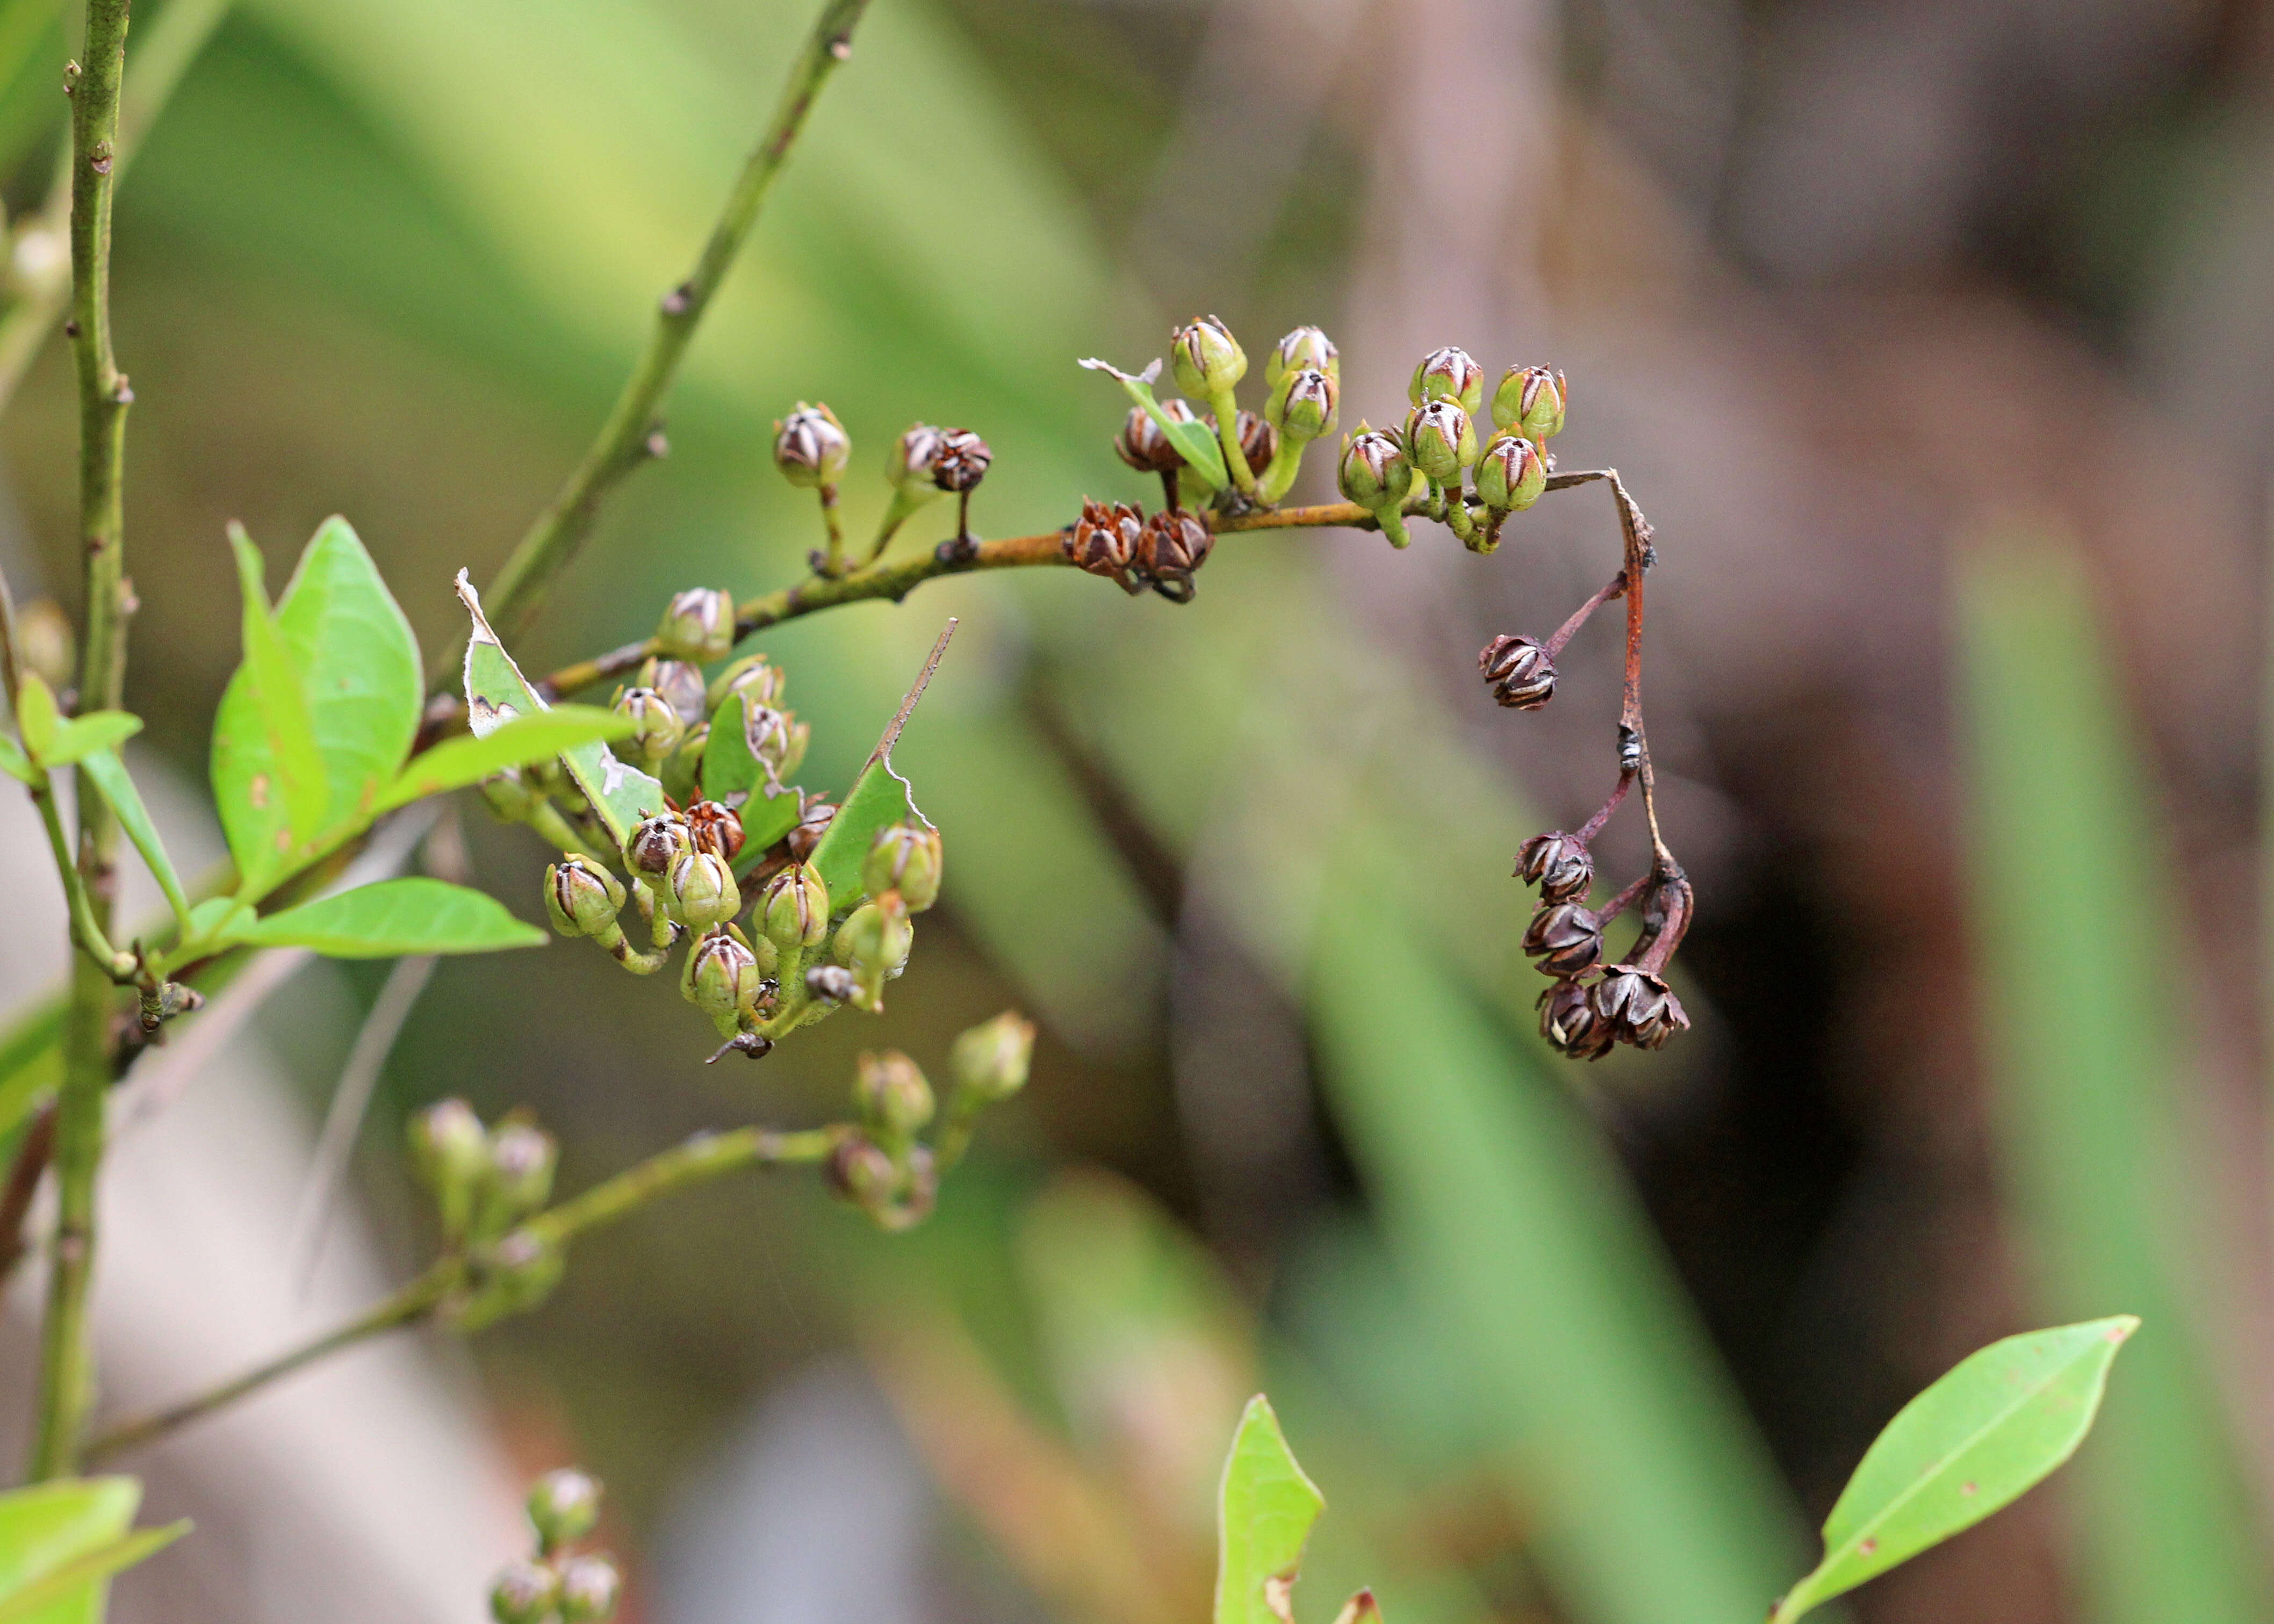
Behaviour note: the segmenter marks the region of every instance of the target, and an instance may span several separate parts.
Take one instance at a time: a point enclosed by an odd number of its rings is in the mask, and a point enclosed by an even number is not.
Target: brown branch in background
[[[52,1101],[41,1109],[26,1130],[4,1188],[0,1188],[0,1288],[4,1286],[29,1248],[26,1227],[32,1202],[53,1154],[56,1109]]]

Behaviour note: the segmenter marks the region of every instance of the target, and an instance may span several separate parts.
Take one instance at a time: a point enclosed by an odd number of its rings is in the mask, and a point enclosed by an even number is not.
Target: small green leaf
[[[501,730],[516,718],[536,715],[549,709],[524,678],[486,620],[478,594],[463,569],[456,578],[457,591],[471,619],[471,629],[463,665],[470,731],[478,740]],[[640,819],[665,809],[662,785],[651,776],[618,760],[603,744],[596,741],[562,750],[560,759],[620,846]]]
[[[915,803],[911,786],[892,767],[891,752],[937,670],[959,622],[950,618],[916,680],[814,851],[810,861],[826,884],[833,914],[843,914],[857,905],[862,894],[861,871],[878,831],[892,823],[913,819],[928,828],[934,827]]]
[[[113,749],[142,730],[142,719],[120,710],[102,710],[62,722],[50,746],[43,756],[42,765],[53,766],[74,763],[94,750]]]
[[[191,932],[190,906],[182,884],[131,776],[113,748],[104,748],[90,751],[79,762],[79,775],[94,783],[144,859],[179,922],[184,941]]]
[[[1118,380],[1133,400],[1145,410],[1185,459],[1187,473],[1197,473],[1210,488],[1222,488],[1229,477],[1223,453],[1215,435],[1201,422],[1171,419],[1156,399],[1151,386],[1159,374],[1161,364],[1157,357],[1140,374],[1128,374],[1102,360],[1092,358],[1080,361],[1081,366],[1107,372]]]
[[[631,720],[600,707],[571,704],[519,718],[484,737],[463,736],[450,739],[415,756],[380,794],[377,810],[383,812],[422,798],[477,783],[505,769],[528,766],[582,745],[627,737],[635,728]]]
[[[262,947],[302,946],[335,958],[391,958],[414,954],[460,954],[542,945],[547,938],[543,930],[522,922],[486,893],[430,878],[415,876],[380,882],[282,911],[233,930],[238,940]]]
[[[1975,1523],[2018,1497],[2069,1459],[2092,1425],[2115,1354],[2140,1322],[2133,1316],[2116,1317],[2006,1338],[1971,1355],[1906,1405],[1871,1446],[1824,1525],[1825,1558],[1774,1610],[1771,1624],[1785,1623]]]
[[[41,760],[53,746],[60,723],[58,708],[52,690],[36,673],[26,670],[21,674],[17,695],[17,723],[26,753],[34,761]]]
[[[1288,1447],[1267,1398],[1259,1394],[1249,1402],[1243,1414],[1224,1470],[1219,1499],[1219,1565],[1214,1613],[1215,1624],[1290,1624],[1290,1595],[1308,1534],[1324,1506],[1323,1497],[1303,1472]]]
[[[701,782],[704,797],[739,808],[743,823],[744,844],[736,865],[738,873],[746,873],[764,859],[765,851],[796,825],[802,808],[800,793],[794,788],[778,786],[749,746],[746,727],[748,710],[744,694],[731,694],[712,716],[701,768]]]
[[[77,1620],[99,1620],[102,1614],[102,1584],[112,1575],[141,1562],[192,1530],[192,1522],[184,1519],[162,1527],[141,1530],[112,1542],[61,1565],[12,1594],[0,1598],[0,1624],[77,1624]]]
[[[42,1594],[37,1586],[82,1560],[124,1539],[140,1500],[140,1485],[132,1477],[111,1477],[88,1479],[59,1479],[0,1494],[0,1606],[11,1607],[28,1592],[34,1598],[27,1611],[5,1614],[21,1624],[94,1624],[101,1616],[101,1575],[75,1575],[59,1594]]]
[[[323,823],[328,798],[324,765],[303,686],[303,675],[267,605],[260,555],[239,525],[229,531],[243,594],[244,660],[226,688],[215,726],[211,773],[216,801],[245,894],[258,895],[282,872],[291,852],[310,841]]]
[[[0,736],[0,771],[27,785],[36,785],[39,780],[35,771],[23,751],[14,741]]]

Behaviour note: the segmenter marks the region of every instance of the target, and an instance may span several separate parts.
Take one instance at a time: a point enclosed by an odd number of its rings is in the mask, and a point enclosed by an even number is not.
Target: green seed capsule
[[[862,864],[863,891],[872,897],[897,890],[911,912],[923,912],[935,903],[942,882],[943,850],[940,834],[935,827],[903,822],[879,830]]]

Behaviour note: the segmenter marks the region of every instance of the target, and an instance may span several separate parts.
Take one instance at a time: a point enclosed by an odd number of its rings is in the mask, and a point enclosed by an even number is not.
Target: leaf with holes
[[[1774,1609],[1772,1624],[1785,1623],[1978,1522],[2025,1492],[2069,1458],[2093,1425],[2115,1354],[2140,1323],[2132,1315],[2116,1317],[2006,1338],[1971,1355],[1907,1404],[1871,1446],[1824,1525],[1825,1559]]]
[[[414,757],[378,798],[381,812],[431,795],[478,783],[502,771],[531,765],[584,745],[625,738],[636,729],[632,720],[599,707],[569,704],[516,718],[484,737],[463,736],[444,741]]]
[[[461,954],[543,945],[546,933],[518,920],[487,894],[432,878],[412,876],[365,885],[256,920],[241,917],[225,933],[237,941],[262,947],[301,946],[335,959],[392,958],[412,954]]]
[[[1098,358],[1081,360],[1081,366],[1106,372],[1119,381],[1129,396],[1148,414],[1185,460],[1186,475],[1196,474],[1211,489],[1223,487],[1228,481],[1226,464],[1217,440],[1203,423],[1171,418],[1157,401],[1151,387],[1161,372],[1161,363],[1156,357],[1141,374],[1129,374]]]
[[[1246,1407],[1224,1470],[1219,1495],[1219,1564],[1214,1610],[1215,1624],[1291,1624],[1291,1592],[1308,1535],[1324,1507],[1324,1499],[1294,1459],[1267,1398],[1258,1394]]]
[[[763,859],[766,849],[787,835],[799,819],[802,798],[794,787],[780,787],[751,748],[747,731],[747,695],[737,693],[729,695],[712,716],[702,763],[701,781],[704,797],[738,808],[743,822],[744,844],[736,864],[738,873],[746,873]]]

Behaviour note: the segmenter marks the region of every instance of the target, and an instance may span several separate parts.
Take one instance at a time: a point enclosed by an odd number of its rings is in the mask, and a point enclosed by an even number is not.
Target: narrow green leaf
[[[140,1500],[140,1485],[130,1477],[53,1480],[0,1495],[0,1604],[12,1605],[28,1590],[81,1560],[124,1538]],[[75,1578],[61,1596],[37,1596],[36,1611],[4,1615],[44,1624],[94,1624],[101,1615],[98,1576]],[[83,1594],[70,1594],[84,1585]]]
[[[475,784],[503,770],[531,765],[579,746],[627,737],[635,728],[631,721],[601,707],[571,704],[519,718],[484,737],[459,736],[416,756],[379,795],[377,809],[382,812],[436,793]]]
[[[61,996],[50,996],[34,1005],[0,1041],[0,1139],[15,1133],[60,1083],[65,1004]]]
[[[892,766],[890,755],[937,668],[959,622],[949,620],[924,665],[816,848],[810,861],[825,881],[835,914],[849,911],[862,898],[861,870],[877,831],[892,823],[910,819],[932,826],[914,801],[912,788]]]
[[[69,1619],[100,1620],[102,1610],[99,1587],[111,1576],[144,1560],[191,1531],[192,1522],[184,1520],[161,1527],[138,1531],[66,1562],[9,1596],[0,1597],[0,1624],[62,1624]]]
[[[35,785],[38,781],[37,776],[29,760],[17,743],[13,741],[0,736],[0,771],[27,785]]]
[[[1210,488],[1220,488],[1227,483],[1228,474],[1219,442],[1203,423],[1172,419],[1156,401],[1151,386],[1159,374],[1161,364],[1157,357],[1140,374],[1128,374],[1102,360],[1094,358],[1081,360],[1081,366],[1107,372],[1118,380],[1133,400],[1145,410],[1185,459],[1187,473],[1197,472]]]
[[[230,530],[243,597],[244,660],[225,691],[215,725],[211,775],[218,808],[245,892],[257,895],[284,869],[289,854],[312,839],[323,823],[328,799],[324,765],[303,687],[302,675],[267,605],[260,555],[239,525]]]
[[[1219,1564],[1214,1610],[1215,1624],[1291,1624],[1290,1594],[1310,1530],[1324,1507],[1324,1498],[1303,1472],[1288,1447],[1269,1401],[1260,1394],[1248,1402],[1225,1463],[1219,1495]]]
[[[184,891],[132,778],[113,748],[101,748],[87,753],[78,763],[81,777],[94,783],[144,859],[179,922],[185,941],[191,931],[190,906]]]
[[[541,713],[550,709],[531,687],[486,620],[478,593],[462,569],[456,579],[457,591],[472,620],[463,669],[470,730],[477,739],[488,737],[517,718]],[[651,776],[616,759],[605,744],[595,741],[562,750],[562,763],[620,846],[636,822],[665,808],[662,786]]]
[[[712,716],[701,768],[701,783],[704,797],[738,808],[743,821],[744,844],[735,867],[744,874],[763,860],[766,850],[794,827],[801,813],[801,796],[794,787],[779,787],[752,749],[748,736],[746,695],[731,693]]]
[[[34,761],[42,760],[53,747],[60,722],[58,708],[52,690],[37,673],[27,669],[21,674],[17,695],[17,723],[26,753]]]
[[[143,729],[141,719],[124,711],[104,710],[63,721],[42,756],[42,765],[53,766],[74,763],[94,750],[113,750]]]
[[[1824,1525],[1825,1558],[1777,1607],[1772,1624],[1783,1624],[1990,1515],[2033,1486],[2069,1458],[2092,1426],[2114,1356],[2140,1322],[2128,1314],[2007,1338],[1971,1355],[1907,1404],[1871,1446]]]
[[[250,923],[235,933],[240,940],[260,946],[303,946],[335,958],[391,958],[411,954],[459,954],[543,945],[546,933],[516,919],[493,898],[482,892],[430,878],[415,876],[380,882],[289,909]]]

